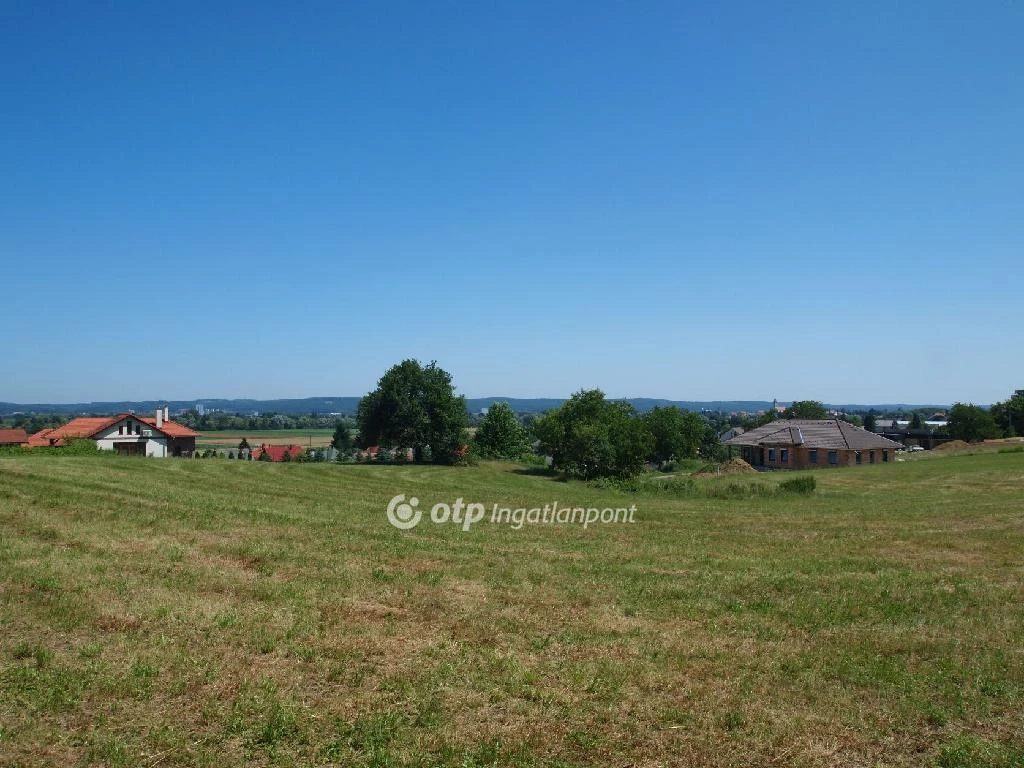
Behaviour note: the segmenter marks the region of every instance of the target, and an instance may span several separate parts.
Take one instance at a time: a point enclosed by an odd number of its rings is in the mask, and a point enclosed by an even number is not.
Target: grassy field
[[[323,447],[329,445],[333,436],[333,429],[310,429],[304,430],[297,429],[293,430],[233,430],[201,432],[196,442],[198,448],[236,448],[244,437],[253,448],[263,443],[278,445],[297,444],[308,447]]]
[[[991,453],[818,472],[814,495],[719,498],[651,493],[632,496],[556,480],[503,464],[450,468],[25,456],[0,458],[0,764],[7,766],[484,765],[609,766],[1019,766],[1024,764],[1024,454]],[[423,508],[455,498],[533,508],[554,500],[575,506],[637,506],[634,524],[509,526],[480,522],[469,531],[428,521],[405,533],[387,524],[384,506],[397,493],[417,496]],[[708,480],[708,484],[779,483],[781,474]]]

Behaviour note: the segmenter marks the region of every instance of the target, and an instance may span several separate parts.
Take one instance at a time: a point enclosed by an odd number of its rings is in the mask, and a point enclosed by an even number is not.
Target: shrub
[[[771,496],[778,492],[776,488],[762,482],[752,483],[743,483],[732,481],[727,484],[711,483],[704,487],[704,493],[708,498],[723,499],[744,499],[757,496],[762,497]]]
[[[540,450],[552,457],[553,468],[563,472],[566,478],[593,480],[603,477],[626,479],[638,476],[643,470],[645,462],[653,447],[653,439],[645,422],[637,416],[631,405],[621,401],[608,401],[600,390],[578,391],[560,407],[548,412],[534,421],[534,431],[540,443]]]
[[[779,486],[779,491],[783,493],[806,495],[812,494],[816,488],[816,479],[810,475],[806,475],[796,477],[783,481]]]
[[[521,456],[529,449],[528,432],[521,424],[508,404],[503,402],[497,402],[492,404],[478,428],[473,440],[476,451],[479,455],[486,458],[515,459]]]

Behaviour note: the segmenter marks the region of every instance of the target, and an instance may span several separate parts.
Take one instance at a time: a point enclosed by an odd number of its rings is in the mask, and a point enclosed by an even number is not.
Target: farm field
[[[651,766],[1021,766],[1024,753],[1024,453],[986,453],[818,472],[813,495],[742,495],[745,484],[777,484],[792,474],[730,476],[701,481],[698,488],[738,491],[681,497],[651,490],[632,495],[558,480],[504,463],[459,468],[0,455],[0,764],[15,766]],[[388,525],[384,509],[395,494],[418,497],[421,509],[457,499],[509,506],[637,507],[634,523],[512,526],[481,521],[467,531],[428,520],[405,532]]]
[[[243,438],[254,448],[263,443],[278,445],[291,444],[298,444],[309,447],[324,447],[330,444],[333,436],[333,429],[284,429],[282,430],[233,430],[201,432],[196,440],[197,448],[236,448]]]

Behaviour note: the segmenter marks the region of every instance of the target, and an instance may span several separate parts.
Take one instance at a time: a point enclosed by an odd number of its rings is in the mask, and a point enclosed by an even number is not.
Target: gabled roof
[[[289,453],[292,459],[296,458],[304,453],[306,449],[300,445],[274,445],[264,444],[252,451],[252,456],[253,460],[258,460],[262,456],[264,452],[270,457],[271,461],[278,462],[282,461],[285,453]]]
[[[156,425],[156,419],[150,416],[142,417],[132,414],[133,418],[146,424],[150,427],[162,432],[166,435],[173,438],[180,437],[196,437],[200,434],[183,425],[171,420],[164,420],[162,426],[158,428]]]
[[[26,442],[27,447],[44,447],[52,445],[47,438],[54,430],[53,428],[46,428],[30,436]]]
[[[840,420],[792,419],[794,420],[777,420],[725,441],[724,445],[769,446],[803,446],[809,448],[864,450],[869,449],[890,449],[900,447],[899,443]]]
[[[76,418],[57,428],[38,432],[28,440],[30,447],[53,445],[62,445],[65,438],[89,438],[125,419],[133,419],[170,438],[189,437],[197,437],[198,433],[176,422],[169,420],[164,421],[161,427],[157,428],[155,417],[146,417],[130,413],[123,413],[112,417],[82,417]]]
[[[120,418],[102,417],[78,417],[59,427],[49,430],[46,436],[49,441],[62,440],[66,438],[88,438],[115,422]],[[37,433],[34,437],[38,436],[42,433]]]
[[[28,438],[27,434],[23,428],[10,428],[8,429],[0,429],[0,445],[19,445],[27,442]]]

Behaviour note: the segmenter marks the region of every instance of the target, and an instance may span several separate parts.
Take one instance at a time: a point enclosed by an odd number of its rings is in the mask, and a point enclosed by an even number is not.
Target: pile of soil
[[[961,440],[953,440],[951,441],[942,443],[936,446],[934,450],[946,451],[966,449],[971,447],[969,443]]]
[[[713,472],[707,471],[696,473],[694,477],[711,477],[729,474],[752,473],[757,472],[751,465],[741,458],[733,458],[718,465],[717,470]]]

